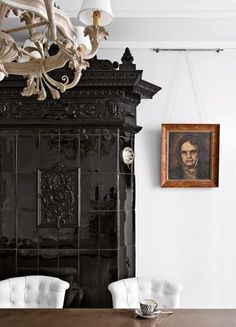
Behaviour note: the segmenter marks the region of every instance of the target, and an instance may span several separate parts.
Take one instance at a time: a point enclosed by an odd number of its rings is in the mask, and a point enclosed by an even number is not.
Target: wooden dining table
[[[236,327],[236,310],[232,309],[179,309],[173,310],[173,313],[164,311],[154,318],[148,319],[141,318],[136,315],[135,310],[127,309],[0,309],[0,327]]]

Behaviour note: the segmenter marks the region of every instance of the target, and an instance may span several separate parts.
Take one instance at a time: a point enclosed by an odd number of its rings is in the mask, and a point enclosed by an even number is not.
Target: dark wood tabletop
[[[126,309],[42,309],[0,309],[0,326],[3,327],[59,327],[129,327],[212,327],[236,327],[236,310],[232,309],[181,309],[173,310],[173,314],[163,313],[152,319],[145,319],[137,317],[134,310]]]

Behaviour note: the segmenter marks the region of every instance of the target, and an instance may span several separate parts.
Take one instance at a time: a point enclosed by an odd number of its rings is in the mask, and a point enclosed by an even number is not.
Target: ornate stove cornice
[[[108,60],[100,60],[96,58],[90,61],[90,68],[84,71],[80,82],[78,86],[64,93],[58,101],[49,98],[44,101],[40,102],[32,98],[23,98],[20,94],[25,81],[21,78],[17,76],[12,76],[0,83],[0,125],[40,125],[65,125],[82,126],[86,125],[113,126],[129,126],[136,130],[136,109],[142,98],[152,98],[154,94],[160,90],[160,87],[142,80],[142,70],[136,70],[130,50],[126,49],[122,59],[122,64],[118,66],[117,62],[113,63]],[[53,78],[59,80],[65,72],[68,74],[68,70],[64,68],[53,73]]]

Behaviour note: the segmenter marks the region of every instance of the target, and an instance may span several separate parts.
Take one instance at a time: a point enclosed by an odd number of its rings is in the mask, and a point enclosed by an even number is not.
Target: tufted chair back
[[[142,299],[153,299],[158,303],[160,308],[178,308],[180,301],[180,296],[183,289],[182,285],[171,282],[167,280],[159,280],[154,278],[144,277],[134,277],[120,280],[112,283],[108,286],[109,291],[111,292],[113,304],[113,308],[140,308],[139,301]]]
[[[25,277],[19,277],[7,279],[0,282],[0,308],[62,308],[64,300],[65,292],[69,287],[69,283],[66,282],[57,278],[45,276],[27,276]]]

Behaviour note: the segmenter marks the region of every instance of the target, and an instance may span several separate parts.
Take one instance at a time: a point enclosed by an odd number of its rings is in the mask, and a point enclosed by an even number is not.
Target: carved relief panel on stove
[[[80,169],[66,169],[63,164],[60,163],[51,169],[38,169],[38,206],[37,210],[38,218],[38,227],[54,227],[58,228],[67,227],[78,227],[79,223],[80,210],[79,201],[80,196],[79,192],[80,188]]]

